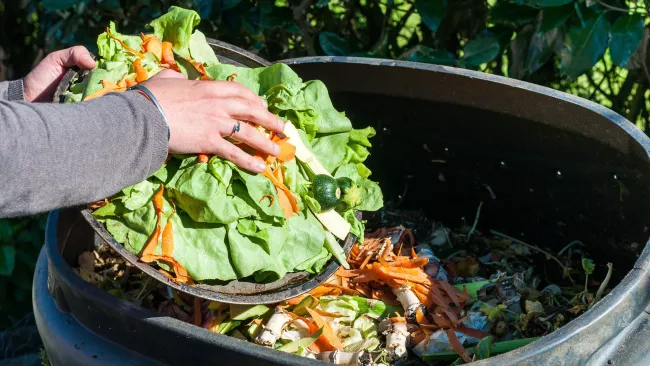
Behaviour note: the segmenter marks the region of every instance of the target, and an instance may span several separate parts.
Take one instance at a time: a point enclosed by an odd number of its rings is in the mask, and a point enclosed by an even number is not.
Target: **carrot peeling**
[[[269,205],[269,207],[272,206],[275,200],[273,196],[269,194],[266,194],[261,198],[259,202],[261,203],[265,198],[268,198],[270,202]]]
[[[116,37],[112,35],[109,28],[107,26],[106,31],[107,35],[111,38],[116,41],[126,50],[134,54],[140,58],[145,60],[145,55],[142,53],[129,47],[122,41]]]
[[[144,52],[150,52],[156,56],[158,60],[162,60],[162,42],[154,35],[147,36],[141,33],[141,38],[143,41],[142,48]]]
[[[333,349],[337,350],[342,351],[344,348],[340,341],[336,336],[333,330],[328,322],[318,313],[311,309],[307,308],[306,309],[319,327],[323,328],[323,332],[321,336],[326,340],[328,345]]]
[[[162,63],[175,66],[176,64],[173,53],[173,44],[169,42],[163,41],[162,44]]]
[[[138,83],[141,83],[147,80],[149,77],[147,70],[142,66],[141,61],[140,59],[136,59],[133,64],[133,68],[135,73],[136,73],[136,77],[135,81]]]

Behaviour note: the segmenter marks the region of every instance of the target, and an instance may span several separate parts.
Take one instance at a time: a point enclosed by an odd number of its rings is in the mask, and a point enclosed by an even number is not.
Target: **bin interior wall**
[[[463,217],[472,225],[480,201],[484,202],[477,229],[485,231],[492,229],[557,252],[574,240],[582,241],[600,268],[595,274],[604,276],[607,262],[613,262],[615,270],[614,281],[622,278],[633,266],[648,239],[650,206],[648,156],[638,142],[599,111],[588,110],[568,101],[522,89],[510,88],[498,83],[450,74],[394,67],[328,63],[306,63],[290,65],[305,80],[320,79],[328,86],[335,108],[346,113],[356,127],[371,125],[378,131],[367,164],[373,173],[372,179],[381,183],[387,206],[408,209],[421,209],[430,217],[450,227],[458,227]],[[541,260],[544,272],[561,274],[554,262]]]

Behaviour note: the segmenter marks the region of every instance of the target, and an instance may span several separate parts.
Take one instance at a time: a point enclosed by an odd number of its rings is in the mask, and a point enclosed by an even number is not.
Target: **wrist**
[[[166,116],[162,107],[157,100],[154,95],[150,92],[148,88],[139,84],[137,84],[127,89],[129,90],[133,90],[144,96],[148,100],[156,106],[163,118],[167,129],[167,139],[169,142],[170,136],[170,126]]]

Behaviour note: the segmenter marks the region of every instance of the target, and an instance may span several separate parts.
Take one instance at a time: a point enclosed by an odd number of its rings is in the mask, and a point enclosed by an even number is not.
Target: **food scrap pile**
[[[438,365],[461,364],[507,352],[528,344],[556,330],[588,309],[605,294],[612,271],[611,265],[603,266],[601,271],[588,259],[581,242],[572,242],[557,255],[499,232],[482,233],[474,226],[464,225],[454,230],[410,212],[392,212],[388,216],[383,209],[377,216],[391,219],[367,223],[373,230],[366,232],[364,243],[353,246],[348,258],[349,269],[340,268],[328,281],[305,294],[277,304],[245,306],[224,304],[200,299],[178,292],[148,277],[126,263],[105,244],[93,253],[87,252],[79,256],[80,275],[88,281],[124,299],[166,315],[207,329],[278,350],[341,365],[387,365],[424,362]],[[551,283],[535,270],[556,263],[556,259],[569,269],[561,282]],[[417,236],[410,228],[395,224],[396,220],[419,228]],[[593,281],[595,272],[602,276],[602,282]],[[544,260],[537,257],[541,250]]]
[[[178,70],[191,80],[218,80],[239,83],[261,96],[268,104],[270,111],[286,122],[284,132],[280,134],[254,127],[282,148],[278,157],[268,156],[234,140],[243,150],[266,163],[264,174],[253,174],[218,156],[198,155],[172,155],[159,170],[146,180],[124,189],[116,195],[91,205],[93,214],[115,239],[144,262],[151,264],[177,282],[222,284],[234,280],[244,279],[249,282],[266,283],[282,279],[287,273],[302,272],[317,274],[334,258],[346,266],[345,255],[340,244],[350,233],[361,238],[365,225],[355,217],[358,211],[376,211],[383,206],[382,193],[377,183],[369,179],[371,172],[365,165],[375,130],[371,127],[356,130],[345,115],[334,108],[325,85],[318,80],[304,81],[285,64],[256,68],[244,68],[220,63],[202,33],[194,28],[201,22],[197,12],[173,6],[168,12],[150,23],[153,33],[131,36],[118,33],[113,23],[97,38],[99,60],[96,68],[80,79],[73,80],[65,96],[66,103],[86,102],[143,82],[165,69]]]

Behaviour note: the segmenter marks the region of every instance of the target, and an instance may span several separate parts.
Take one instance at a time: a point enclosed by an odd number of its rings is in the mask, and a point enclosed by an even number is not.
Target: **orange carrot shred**
[[[176,64],[173,53],[173,44],[169,42],[163,41],[162,44],[162,62],[171,66]]]
[[[143,37],[147,37],[146,41],[144,38],[143,38],[144,44],[143,42],[143,47],[145,52],[150,52],[156,56],[158,60],[162,60],[162,42],[154,35],[150,36],[146,36],[141,33],[141,38]]]
[[[336,336],[333,330],[328,322],[318,313],[311,309],[307,308],[306,309],[319,327],[323,328],[323,332],[321,336],[325,338],[331,347],[337,350],[342,351],[344,347],[343,346],[340,341]]]
[[[133,68],[136,74],[136,79],[135,79],[137,83],[141,83],[147,80],[149,76],[147,70],[142,66],[141,61],[140,59],[136,59],[133,64]]]
[[[197,158],[200,163],[207,163],[209,160],[209,156],[205,154],[199,154],[198,153]]]
[[[173,256],[174,244],[172,218],[175,212],[175,205],[174,210],[167,220],[167,223],[163,231],[162,238],[162,242],[161,247],[163,256],[167,256],[171,258]]]
[[[273,196],[269,194],[266,194],[261,198],[259,202],[261,203],[265,198],[268,198],[270,202],[269,205],[269,207],[273,205],[274,201],[275,200]]]
[[[144,54],[127,46],[124,42],[119,39],[111,34],[110,30],[107,26],[106,31],[107,35],[111,38],[119,43],[126,50],[134,54],[140,58],[143,59],[145,58]]]

